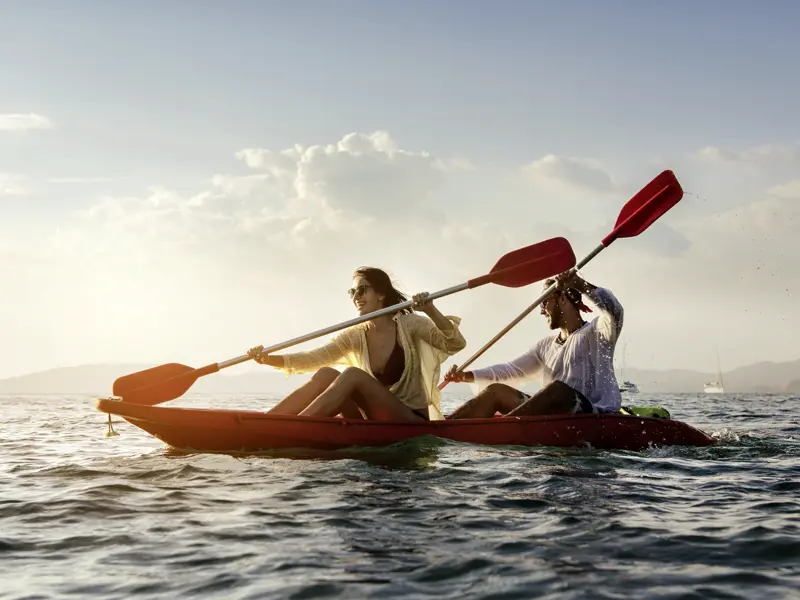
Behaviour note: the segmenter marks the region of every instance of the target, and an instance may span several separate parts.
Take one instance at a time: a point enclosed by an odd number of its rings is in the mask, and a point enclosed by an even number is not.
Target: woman
[[[275,367],[290,373],[316,371],[311,379],[268,412],[306,416],[342,416],[378,420],[417,420],[440,419],[438,379],[441,362],[466,346],[466,341],[458,328],[460,318],[446,317],[427,299],[429,293],[420,293],[412,297],[413,308],[427,314],[427,318],[404,309],[393,315],[385,315],[351,327],[338,334],[326,345],[310,351],[279,355],[267,355],[262,352],[263,346],[254,347],[247,353],[257,362]],[[363,315],[406,301],[406,297],[395,289],[386,273],[378,268],[364,267],[354,271],[352,288],[348,292],[359,314]],[[342,373],[330,367],[335,364],[349,366]]]

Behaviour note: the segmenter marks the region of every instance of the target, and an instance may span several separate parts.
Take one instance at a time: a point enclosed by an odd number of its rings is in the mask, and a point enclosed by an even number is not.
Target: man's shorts
[[[574,395],[574,403],[570,414],[596,414],[599,412],[588,399],[579,391],[559,381],[559,383],[570,390]],[[519,391],[520,396],[522,397],[524,402],[532,398],[532,396],[523,392]]]

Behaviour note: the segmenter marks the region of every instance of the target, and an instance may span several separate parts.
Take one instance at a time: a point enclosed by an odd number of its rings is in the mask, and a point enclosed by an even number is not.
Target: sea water
[[[285,453],[239,457],[174,452],[136,427],[114,417],[115,437],[105,437],[108,416],[96,411],[89,396],[0,396],[0,598],[348,598],[509,598],[775,599],[800,597],[800,398],[787,396],[703,395],[649,396],[641,393],[629,403],[664,405],[678,418],[714,435],[719,441],[712,447],[656,449],[638,453],[587,449],[488,447],[425,438],[378,450]],[[278,398],[246,396],[210,397],[188,395],[171,405],[256,409],[268,409]]]

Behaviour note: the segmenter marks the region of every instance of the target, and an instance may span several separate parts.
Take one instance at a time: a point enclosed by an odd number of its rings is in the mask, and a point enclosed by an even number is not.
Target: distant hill
[[[772,362],[761,362],[731,370],[722,374],[725,392],[740,393],[787,393],[789,384],[800,377],[800,360],[780,363]],[[716,378],[716,373],[705,373],[688,370],[646,370],[627,368],[625,372],[625,378],[635,382],[643,393],[662,393],[702,392],[703,384],[712,381]]]
[[[156,366],[149,364],[100,364],[98,365],[82,365],[52,369],[0,380],[0,393],[9,394],[92,394],[100,396],[111,395],[114,380],[122,376]],[[289,392],[309,379],[309,375],[294,375],[288,378],[282,373],[265,366],[264,372],[236,372],[234,366],[229,374],[224,372],[200,378],[191,388],[192,392],[207,393],[250,393],[263,391],[269,393],[280,393]]]
[[[154,366],[145,364],[97,364],[58,368],[0,380],[0,394],[91,394],[101,396],[110,395],[114,379],[118,377]],[[250,393],[287,394],[309,379],[310,375],[293,375],[287,378],[283,373],[266,367],[261,371],[237,371],[234,366],[229,373],[223,372],[199,379],[191,388],[194,393]],[[762,362],[723,373],[725,392],[754,393],[800,393],[800,360],[784,363]],[[643,393],[667,393],[702,392],[703,383],[713,380],[716,374],[684,370],[643,370],[628,367],[625,372],[625,378],[635,382]],[[443,396],[462,397],[471,395],[471,386],[464,384],[451,384],[443,391]],[[534,383],[525,386],[526,391],[534,391],[539,385]]]
[[[51,369],[0,380],[0,394],[88,394],[100,397],[111,395],[114,380],[122,376],[156,366],[151,364],[94,364]],[[238,371],[233,366],[228,373],[224,371],[198,379],[191,388],[191,393],[246,394],[255,394],[259,393],[285,395],[290,393],[309,379],[311,374],[295,374],[288,377],[283,373],[264,366],[263,371]],[[471,395],[471,387],[466,384],[450,384],[442,393],[443,397],[463,397]]]

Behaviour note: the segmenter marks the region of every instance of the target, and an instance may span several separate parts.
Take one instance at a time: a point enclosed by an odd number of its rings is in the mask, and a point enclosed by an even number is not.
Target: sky
[[[759,361],[797,360],[800,352],[793,312],[800,297],[800,235],[800,36],[800,4],[793,2],[588,2],[365,2],[143,2],[0,3],[0,335],[0,377],[86,363],[175,361],[198,366],[239,356],[252,346],[275,344],[357,316],[346,294],[354,268],[366,264],[386,269],[404,292],[437,291],[486,273],[505,252],[552,237],[565,235],[581,259],[610,231],[623,204],[662,170],[672,168],[686,192],[684,199],[641,236],[616,241],[581,271],[586,280],[614,291],[626,310],[618,354],[629,367],[716,370],[716,347],[724,370]],[[442,313],[460,316],[468,347],[452,360],[463,362],[539,296],[541,286],[515,289],[486,286],[437,300]],[[494,345],[474,366],[512,359],[549,331],[536,311]]]

